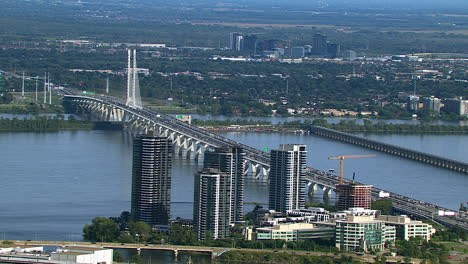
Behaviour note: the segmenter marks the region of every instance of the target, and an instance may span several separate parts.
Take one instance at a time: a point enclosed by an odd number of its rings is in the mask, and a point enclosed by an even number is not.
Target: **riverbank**
[[[0,114],[63,114],[65,111],[62,105],[54,105],[42,104],[33,103],[29,104],[0,104]]]
[[[5,118],[0,118],[0,131],[40,131],[63,130],[90,130],[96,128],[96,124],[93,122],[78,120],[71,117],[65,120],[63,116],[56,116],[52,117],[44,116],[38,116],[31,119]]]
[[[388,133],[411,134],[468,134],[468,126],[433,125],[427,124],[393,124],[378,122],[380,123],[373,123],[365,119],[363,124],[358,124],[353,120],[342,120],[338,123],[329,123],[323,119],[318,119],[311,121],[291,121],[282,123],[274,124],[268,121],[264,121],[244,120],[240,119],[234,120],[204,120],[194,119],[192,123],[193,124],[207,130],[215,132],[246,132],[269,133],[309,133],[309,130],[312,125],[328,128],[349,133],[359,132],[372,133]]]

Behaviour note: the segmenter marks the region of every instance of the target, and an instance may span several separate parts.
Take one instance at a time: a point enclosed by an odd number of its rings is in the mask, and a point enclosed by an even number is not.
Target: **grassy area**
[[[436,242],[436,243],[445,245],[446,246],[450,248],[450,250],[459,252],[463,253],[468,254],[468,244],[467,244],[460,242]]]
[[[216,260],[220,262],[233,263],[302,263],[319,264],[335,263],[339,264],[352,263],[359,263],[358,261],[349,256],[343,255],[339,257],[335,256],[327,256],[322,253],[318,255],[313,256],[308,254],[298,254],[295,252],[288,253],[278,252],[263,252],[265,251],[258,252],[242,250],[235,250],[224,253]]]
[[[171,114],[194,114],[198,111],[194,108],[184,107],[180,106],[173,102],[169,101],[160,100],[152,98],[145,98],[144,101],[144,105],[147,107],[152,108],[162,113]]]

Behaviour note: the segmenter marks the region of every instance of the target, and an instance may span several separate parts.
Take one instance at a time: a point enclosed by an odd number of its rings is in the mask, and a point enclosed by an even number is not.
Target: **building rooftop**
[[[313,224],[305,223],[286,223],[288,224],[283,224],[275,225],[272,227],[257,228],[257,230],[274,230],[289,231],[301,229],[313,229],[317,227]]]
[[[95,247],[77,246],[66,246],[60,249],[65,250],[73,250],[90,251],[95,251],[108,250],[110,249],[99,247]]]
[[[90,255],[94,253],[88,252],[78,252],[72,251],[69,251],[65,252],[58,252],[53,254],[64,255],[71,255],[75,256],[84,255]]]
[[[345,218],[347,219],[338,220],[335,222],[339,222],[364,223],[383,223],[383,221],[375,219],[373,215],[356,216],[350,215]]]

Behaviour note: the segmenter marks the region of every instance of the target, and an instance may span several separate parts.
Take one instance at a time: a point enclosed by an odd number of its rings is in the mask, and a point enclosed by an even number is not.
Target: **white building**
[[[51,260],[56,261],[61,261],[78,263],[95,264],[112,264],[113,258],[113,250],[104,248],[96,247],[74,246],[61,247],[63,248],[58,249],[56,253],[51,254]]]
[[[275,225],[273,227],[269,227],[259,228],[256,229],[257,236],[257,240],[266,240],[279,239],[287,241],[300,241],[308,239],[329,238],[333,238],[335,231],[333,227],[318,227],[312,224],[306,223],[289,223],[285,224]]]
[[[43,247],[41,246],[34,246],[16,245],[0,245],[0,254],[19,253],[34,253],[43,252]]]
[[[393,243],[395,240],[395,228],[391,226],[387,227],[384,221],[377,220],[371,215],[366,216],[349,216],[345,219],[336,221],[336,247],[340,249],[353,250],[363,249],[364,251],[373,250],[383,250],[386,242]]]
[[[420,221],[413,220],[404,215],[398,216],[380,215],[377,219],[385,222],[385,225],[395,227],[396,231],[396,237],[400,239],[408,240],[413,237],[423,237],[427,241],[429,241],[431,237],[436,231],[432,226],[432,225],[424,223]]]

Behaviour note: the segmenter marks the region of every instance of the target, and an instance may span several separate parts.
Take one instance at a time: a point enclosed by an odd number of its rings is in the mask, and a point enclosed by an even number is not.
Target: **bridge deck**
[[[140,118],[155,122],[191,136],[197,140],[204,141],[216,146],[239,146],[243,148],[246,153],[246,159],[253,161],[265,167],[269,167],[270,154],[254,148],[223,137],[219,135],[203,130],[195,126],[190,125],[168,115],[162,114],[152,109],[146,108],[136,109],[125,105],[125,102],[117,98],[106,96],[88,96],[79,95],[69,90],[64,90],[66,100],[75,101],[88,101],[88,103],[95,102],[112,107],[116,107]],[[390,199],[396,208],[403,211],[418,217],[432,219],[447,225],[458,225],[467,230],[468,230],[468,219],[464,218],[449,218],[436,216],[437,210],[450,210],[435,205],[386,191],[390,194]],[[312,182],[316,182],[321,183],[326,186],[333,187],[338,183],[338,178],[321,171],[309,167],[307,179]],[[375,198],[382,189],[374,188],[372,193]]]

